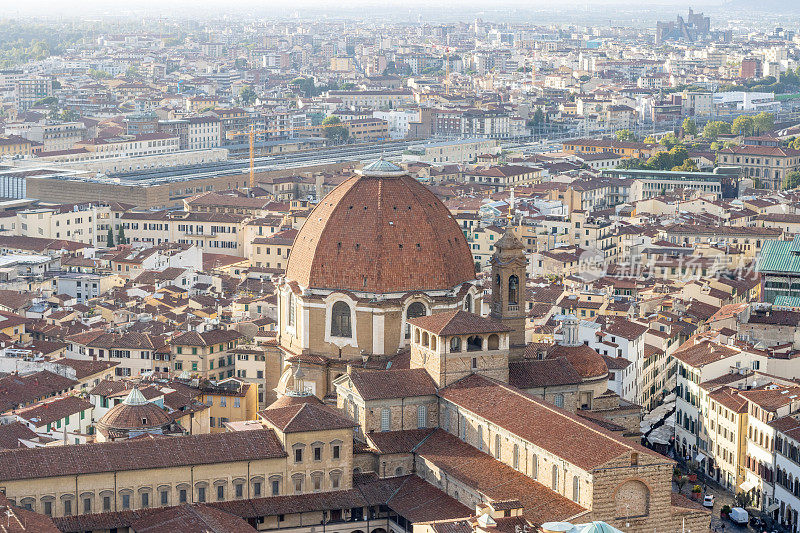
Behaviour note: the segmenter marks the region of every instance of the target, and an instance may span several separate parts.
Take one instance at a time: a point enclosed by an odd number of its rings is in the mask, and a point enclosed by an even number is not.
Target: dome
[[[600,521],[597,521],[590,523],[576,526],[577,533],[621,533],[619,529],[615,528],[604,522]]]
[[[358,174],[345,181],[325,197],[311,213],[295,239],[286,272],[286,278],[305,288],[344,290],[377,293],[407,292],[413,290],[448,290],[475,279],[474,261],[462,230],[443,203],[426,187],[391,163],[380,160],[367,166]]]
[[[286,407],[293,405],[298,405],[306,403],[312,403],[322,405],[323,402],[313,394],[295,395],[287,394],[279,398],[273,403],[266,407],[266,409],[274,409]]]
[[[584,380],[605,377],[608,373],[608,369],[604,359],[597,351],[587,345],[581,344],[574,346],[555,345],[547,355],[548,358],[552,358],[565,357],[572,366]]]
[[[98,427],[107,430],[122,430],[126,431],[135,430],[143,430],[161,428],[172,423],[173,419],[161,408],[154,403],[147,401],[138,389],[134,388],[122,402],[109,410],[98,422]]]

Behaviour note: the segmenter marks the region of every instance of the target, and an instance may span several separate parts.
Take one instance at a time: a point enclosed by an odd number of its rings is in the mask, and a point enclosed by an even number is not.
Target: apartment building
[[[145,212],[131,211],[122,214],[120,218],[122,226],[132,242],[141,242],[153,245],[168,243],[190,244],[207,251],[232,255],[244,256],[243,240],[245,216],[225,213],[190,211],[149,211]]]
[[[170,364],[169,350],[166,346],[166,338],[159,336],[134,332],[114,333],[106,333],[102,331],[93,330],[85,333],[79,333],[65,338],[68,343],[67,357],[75,359],[98,361],[110,361],[120,363],[114,367],[114,374],[118,378],[142,376],[154,372],[169,372]]]
[[[53,95],[53,80],[45,77],[20,77],[15,80],[14,84],[15,96],[14,101],[18,110],[23,111],[27,110],[40,100],[49,97]]]
[[[214,116],[198,116],[185,119],[187,123],[186,139],[187,138],[186,146],[181,146],[181,149],[198,150],[212,148],[220,146],[221,142],[221,120]]]
[[[245,336],[235,330],[215,329],[200,333],[192,331],[181,334],[171,340],[170,347],[173,364],[170,370],[174,375],[180,375],[184,372],[202,379],[221,380],[235,376],[235,353],[231,352]]]
[[[742,168],[742,176],[752,179],[756,188],[763,188],[778,191],[784,189],[786,177],[790,172],[800,170],[800,150],[779,146],[749,145],[741,145],[720,150],[718,157],[720,164],[736,166]]]
[[[342,122],[342,126],[347,129],[349,138],[353,139],[356,142],[369,142],[385,140],[389,139],[388,121],[377,118],[363,118],[361,119],[354,119]]]

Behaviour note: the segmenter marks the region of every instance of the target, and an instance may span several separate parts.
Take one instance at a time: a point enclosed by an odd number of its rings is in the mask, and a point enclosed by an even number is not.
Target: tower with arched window
[[[525,335],[525,319],[527,308],[525,299],[526,273],[527,260],[524,247],[510,227],[495,245],[495,251],[491,260],[492,270],[492,293],[490,317],[503,323],[510,328],[510,354],[512,358],[521,357],[524,352],[526,342]]]

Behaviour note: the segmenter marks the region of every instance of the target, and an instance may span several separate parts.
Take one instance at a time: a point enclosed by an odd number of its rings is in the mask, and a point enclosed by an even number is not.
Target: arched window
[[[513,468],[518,469],[519,469],[519,447],[517,443],[515,443],[513,447],[513,460],[512,464]]]
[[[531,476],[532,474],[533,479],[538,479],[538,456],[535,454],[533,454],[531,460],[532,465],[532,469]]]
[[[418,428],[421,429],[428,427],[428,422],[427,405],[419,405],[417,409],[417,418]]]
[[[471,294],[467,294],[464,301],[464,310],[468,312],[472,312],[472,296]]]
[[[331,336],[342,337],[352,337],[351,320],[351,312],[350,307],[346,302],[338,301],[332,307]]]
[[[429,335],[428,333],[423,331],[422,335],[422,339],[421,344],[426,347],[428,347],[429,343]]]
[[[512,275],[509,277],[508,288],[508,301],[509,305],[518,305],[519,280],[516,275]]]
[[[478,447],[480,451],[483,451],[484,447],[483,438],[483,429],[482,425],[478,425]]]
[[[554,404],[558,407],[564,408],[564,395],[560,393],[559,393],[554,396]]]
[[[461,350],[461,341],[460,337],[452,337],[450,341],[450,351],[451,353],[460,352]]]
[[[423,303],[417,302],[412,302],[408,307],[406,313],[406,320],[424,316],[426,315],[426,309]],[[411,334],[411,325],[407,323],[406,324],[405,338],[410,340]]]
[[[496,459],[500,459],[501,453],[501,437],[499,433],[495,433],[495,457]]]
[[[578,476],[574,476],[573,479],[573,501],[578,502],[580,498],[580,482]]]
[[[498,350],[499,348],[499,337],[497,334],[493,334],[488,337],[487,346],[488,350]]]
[[[557,465],[553,465],[552,468],[552,481],[551,486],[553,490],[558,491],[558,476],[559,474]]]
[[[390,430],[391,422],[391,411],[387,408],[383,408],[381,411],[381,431],[385,432]]]
[[[467,338],[467,351],[482,351],[482,338],[478,335]]]
[[[495,279],[495,282],[497,290],[500,291],[502,290],[502,285],[501,276],[498,274]]]
[[[295,326],[296,314],[295,298],[294,294],[290,292],[289,295],[287,305],[288,316],[287,323],[290,326]]]

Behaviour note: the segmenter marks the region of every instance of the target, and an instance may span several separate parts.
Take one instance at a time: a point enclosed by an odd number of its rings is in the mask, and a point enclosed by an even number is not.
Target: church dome
[[[305,288],[344,290],[377,293],[404,292],[414,290],[448,290],[475,279],[474,260],[461,228],[441,201],[426,187],[393,163],[380,160],[364,167],[361,172],[342,183],[325,197],[312,212],[295,238],[285,277]]]
[[[115,432],[144,431],[160,428],[170,425],[173,420],[164,410],[154,403],[147,401],[138,389],[134,388],[122,402],[109,410],[98,422],[98,428],[107,431]]]

